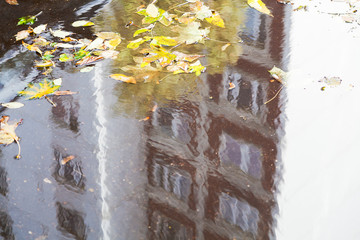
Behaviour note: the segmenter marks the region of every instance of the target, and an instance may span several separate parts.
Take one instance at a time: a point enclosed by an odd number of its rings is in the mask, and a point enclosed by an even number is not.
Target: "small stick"
[[[264,103],[265,104],[269,103],[270,102],[275,99],[280,92],[284,87],[284,85],[281,86],[281,87],[274,96],[275,97],[273,97],[269,100]]]
[[[47,96],[45,96],[45,98],[49,103],[53,105],[53,107],[56,107],[57,106],[56,103],[55,103]]]
[[[20,159],[21,157],[21,148],[20,144],[18,140],[14,138],[14,139],[18,146],[18,154],[16,155],[16,159]]]

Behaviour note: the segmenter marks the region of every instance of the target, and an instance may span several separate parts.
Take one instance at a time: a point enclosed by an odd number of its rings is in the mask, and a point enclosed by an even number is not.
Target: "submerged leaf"
[[[260,12],[268,15],[273,17],[273,14],[272,16],[271,12],[261,0],[247,0],[248,5],[253,8]]]
[[[142,29],[138,29],[138,30],[134,32],[133,37],[135,37],[140,34],[145,32],[149,32],[152,30],[145,28],[140,28]]]
[[[43,82],[37,83],[39,84],[34,84],[30,83],[25,90],[18,92],[18,94],[25,96],[29,99],[32,99],[41,98],[56,91],[60,86],[53,83],[53,81],[50,81],[46,79],[44,79]]]
[[[159,9],[154,5],[156,4],[151,3],[151,5],[150,3],[146,9],[146,11],[147,15],[148,15],[153,18],[155,18],[159,16]]]
[[[130,77],[122,74],[113,74],[111,75],[110,76],[110,77],[116,80],[123,81],[121,82],[136,84],[136,81],[134,77]]]
[[[85,20],[78,20],[80,21],[76,21],[72,23],[72,26],[75,27],[84,27],[91,26],[95,25],[93,22]]]
[[[198,42],[203,42],[205,37],[209,34],[210,30],[208,28],[202,29],[200,29],[200,23],[198,22],[192,22],[187,25],[187,26],[184,27],[176,26],[172,29],[180,34],[177,38],[180,43],[183,42],[187,44],[192,44]]]
[[[205,20],[209,22],[209,23],[219,27],[225,28],[225,25],[223,20],[219,14],[217,12],[213,12],[212,16],[208,18],[205,18]]]
[[[130,42],[127,46],[127,48],[133,49],[137,49],[141,44],[147,41],[148,40],[142,39],[144,38],[140,38],[138,39],[137,39],[133,41]]]
[[[87,56],[83,58],[80,61],[76,62],[76,65],[86,65],[94,62],[100,60],[104,59],[103,57],[99,56]]]
[[[98,37],[103,39],[104,40],[108,40],[116,38],[121,38],[120,34],[119,33],[111,32],[101,32],[94,34]]]

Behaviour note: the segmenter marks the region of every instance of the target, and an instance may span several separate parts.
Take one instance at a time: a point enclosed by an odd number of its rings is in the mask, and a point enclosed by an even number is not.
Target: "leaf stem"
[[[53,102],[49,97],[45,95],[46,96],[44,96],[47,101],[51,104],[54,106],[52,107],[56,107],[57,106],[56,103]]]
[[[20,159],[21,157],[21,147],[19,142],[15,137],[14,139],[18,146],[18,154],[16,155],[16,159]]]
[[[284,85],[281,86],[281,87],[274,96],[275,97],[273,97],[264,103],[264,105],[270,102],[276,98],[280,92],[284,87]]]

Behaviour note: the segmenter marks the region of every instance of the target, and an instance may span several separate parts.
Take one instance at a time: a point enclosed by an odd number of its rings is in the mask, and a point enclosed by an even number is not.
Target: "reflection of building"
[[[239,58],[238,64],[225,70],[224,74],[207,76],[208,89],[201,93],[206,100],[198,102],[184,101],[179,106],[172,102],[169,107],[159,108],[153,115],[147,126],[148,142],[148,154],[147,158],[149,186],[148,218],[149,226],[149,239],[269,239],[273,234],[272,230],[275,224],[273,215],[276,211],[275,184],[276,164],[279,153],[278,144],[280,140],[278,134],[280,126],[280,113],[279,100],[275,99],[266,105],[264,103],[275,94],[280,87],[278,83],[269,83],[268,71],[274,64],[281,67],[282,51],[278,33],[284,30],[283,24],[284,10],[280,5],[275,10],[273,19],[260,14],[252,25],[252,30],[257,37],[244,46],[244,52],[250,53]],[[235,89],[228,90],[229,82],[235,83]]]

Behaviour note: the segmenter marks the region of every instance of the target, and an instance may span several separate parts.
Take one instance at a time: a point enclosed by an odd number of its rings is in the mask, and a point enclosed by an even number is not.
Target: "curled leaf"
[[[121,82],[136,84],[136,81],[134,77],[130,77],[122,74],[113,74],[111,75],[110,76],[110,77],[116,80],[123,81]]]
[[[2,116],[2,118],[0,120],[0,144],[10,144],[15,141],[17,143],[18,147],[18,154],[17,154],[16,158],[20,158],[21,148],[19,142],[19,137],[16,135],[15,130],[20,123],[21,125],[22,120],[21,120],[18,122],[12,123],[8,123],[8,120],[11,118],[8,116]]]
[[[36,46],[28,44],[22,41],[23,46],[27,48],[27,49],[31,51],[35,51],[39,53],[41,55],[42,55],[42,51]]]

